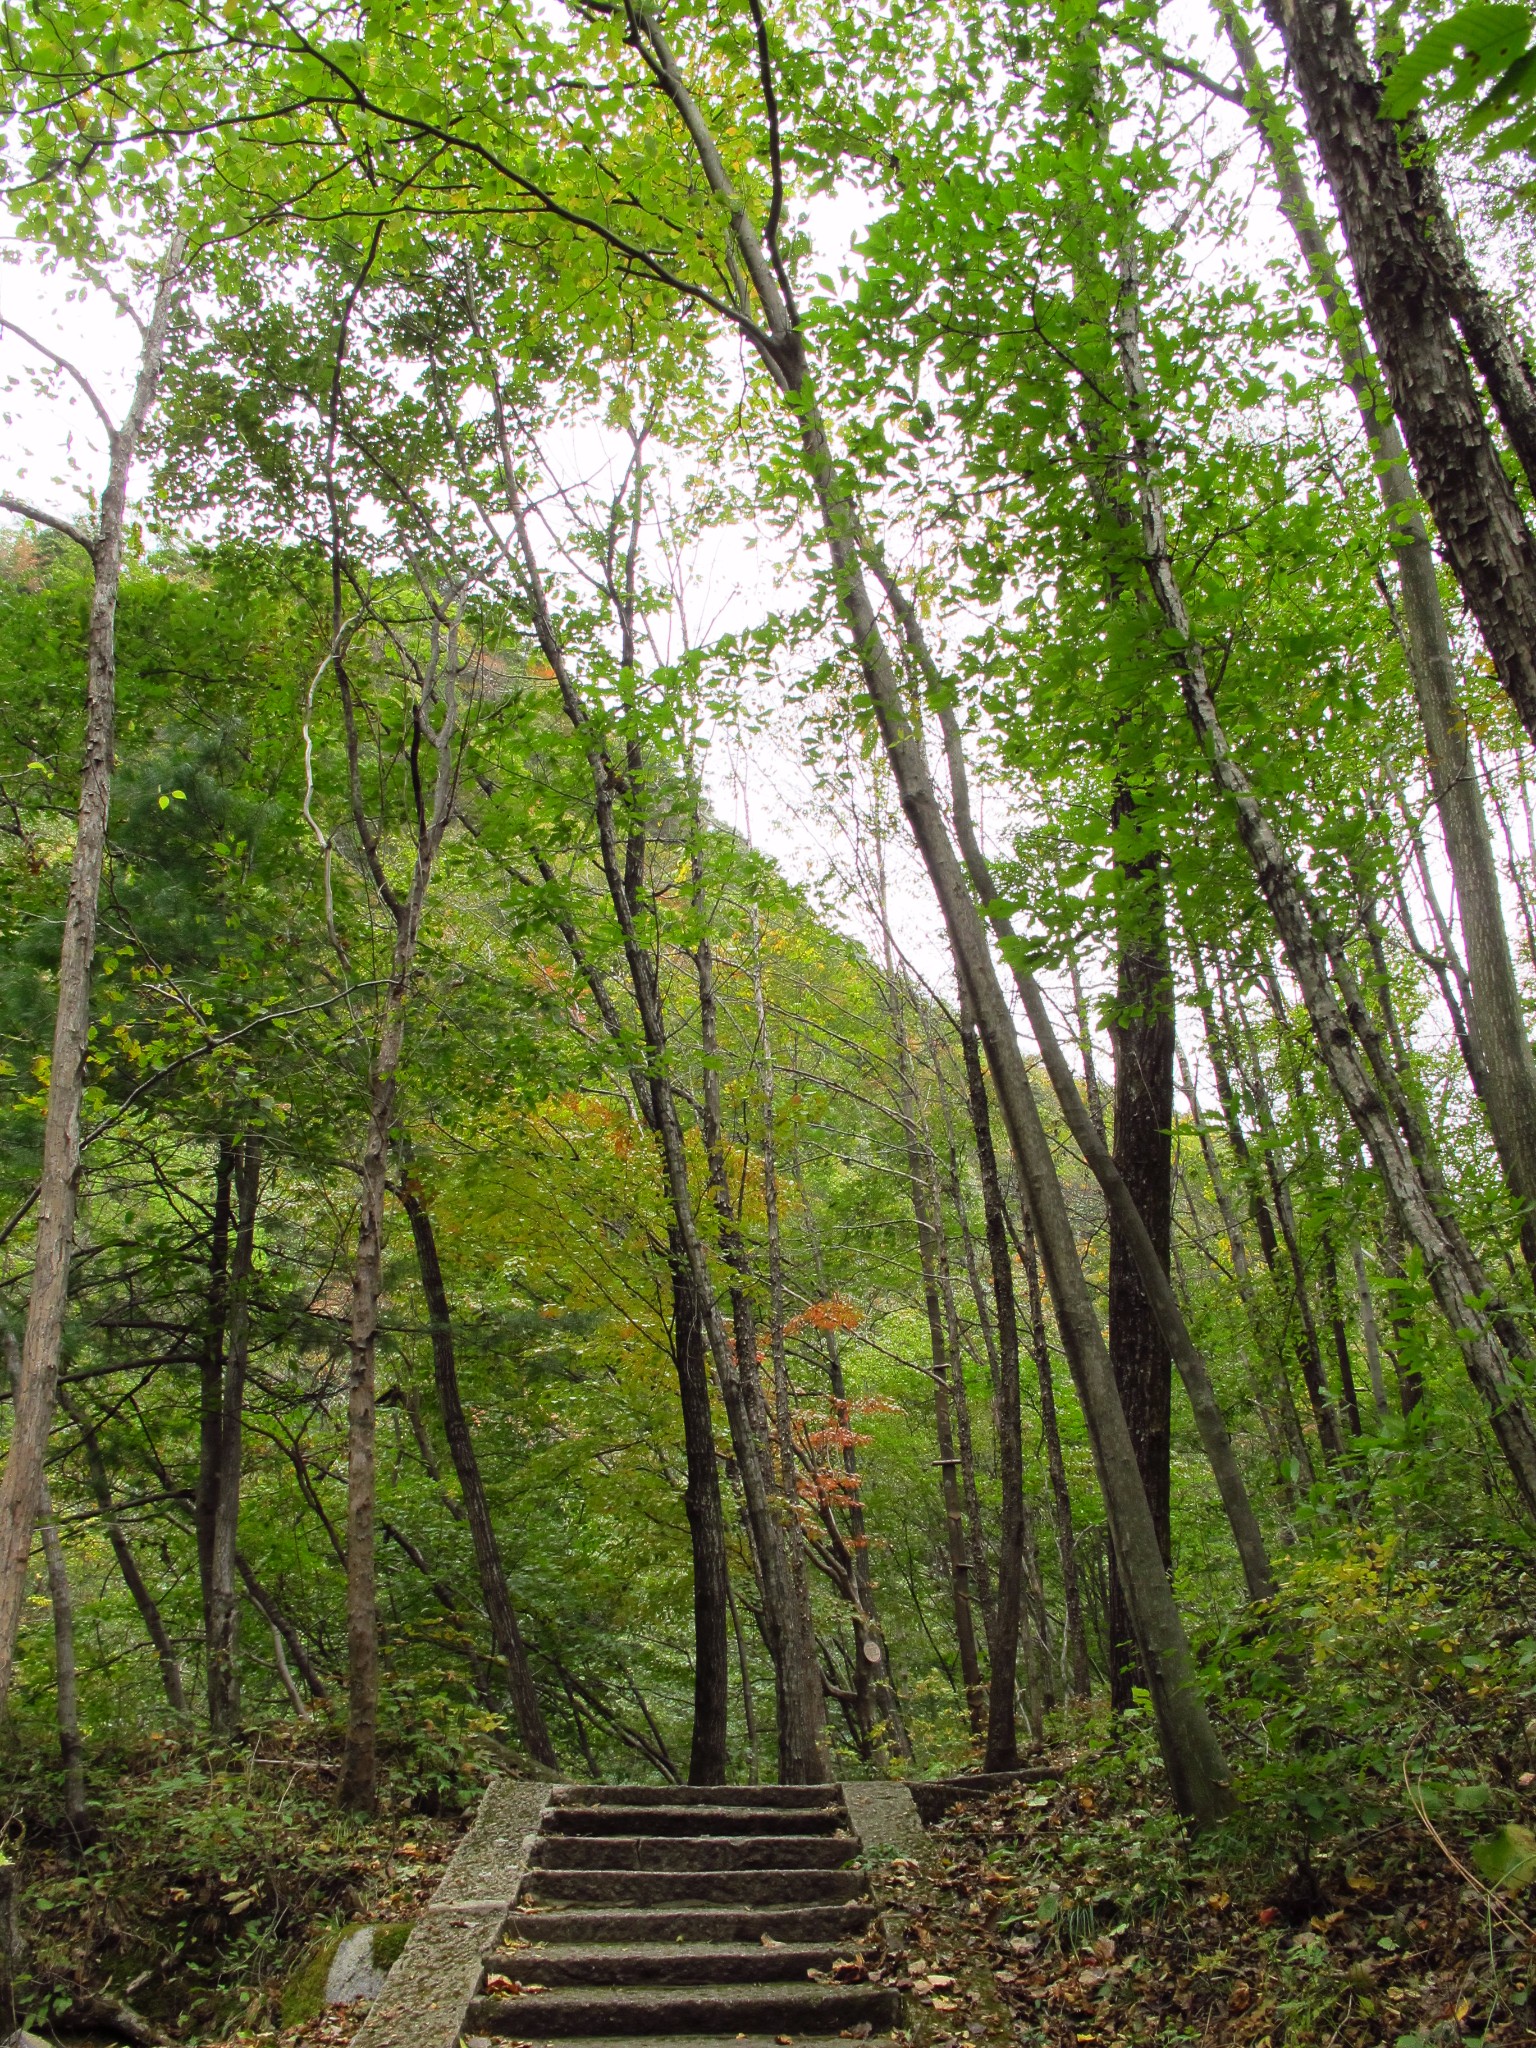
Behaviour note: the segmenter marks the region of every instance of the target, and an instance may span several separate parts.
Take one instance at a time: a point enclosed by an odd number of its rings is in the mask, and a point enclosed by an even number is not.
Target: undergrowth
[[[888,1873],[892,1941],[879,1971],[912,1993],[917,2048],[972,2041],[1066,2044],[1199,2041],[1267,2048],[1423,2048],[1536,2040],[1532,1977],[1536,1938],[1526,1904],[1536,1845],[1536,1640],[1530,1632],[1532,1578],[1519,1554],[1407,1558],[1398,1544],[1361,1544],[1297,1565],[1265,1622],[1208,1644],[1207,1672],[1243,1797],[1228,1824],[1194,1838],[1174,1814],[1144,1710],[1059,1755],[1062,1779],[955,1809],[919,1860]]]
[[[6,1851],[17,1866],[19,1954],[14,2018],[23,2025],[72,2031],[100,2024],[103,2006],[128,2007],[155,2035],[196,2042],[276,2027],[284,1982],[318,1943],[350,1921],[408,1921],[427,1897],[494,1764],[470,1732],[427,1702],[414,1731],[386,1747],[379,1815],[363,1819],[339,1811],[340,1731],[321,1719],[270,1722],[225,1747],[168,1734],[124,1746],[94,1748],[89,1759],[90,1826],[81,1840],[65,1824],[56,1761],[34,1741],[0,1755],[0,1803]]]

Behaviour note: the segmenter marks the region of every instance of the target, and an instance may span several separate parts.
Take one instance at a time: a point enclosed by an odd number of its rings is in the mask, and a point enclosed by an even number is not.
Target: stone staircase
[[[898,1995],[862,1981],[862,1967],[850,1953],[876,1913],[862,1869],[847,1867],[862,1848],[840,1786],[806,1787],[560,1786],[544,1802],[519,1891],[463,2022],[465,2037],[644,2048],[686,2036],[692,2048],[753,2048],[814,2037],[870,2039],[900,2023]]]

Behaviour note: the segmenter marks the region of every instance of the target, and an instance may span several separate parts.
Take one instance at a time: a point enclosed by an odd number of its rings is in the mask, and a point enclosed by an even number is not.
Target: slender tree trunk
[[[1389,1063],[1348,956],[1319,918],[1302,879],[1234,757],[1217,714],[1203,655],[1172,567],[1140,350],[1136,281],[1127,255],[1116,341],[1134,419],[1146,572],[1173,642],[1187,714],[1207,756],[1216,786],[1226,796],[1304,1001],[1324,1065],[1370,1154],[1406,1235],[1420,1252],[1439,1306],[1460,1344],[1468,1374],[1482,1399],[1527,1513],[1536,1516],[1536,1428],[1522,1395],[1526,1339],[1502,1307],[1446,1202],[1416,1118]]]
[[[328,1706],[331,1691],[310,1656],[299,1631],[258,1578],[245,1555],[236,1551],[236,1565],[249,1597],[271,1627],[280,1635],[299,1670],[312,1697],[322,1706]]]
[[[381,1025],[370,1072],[369,1113],[360,1162],[359,1230],[353,1271],[349,1340],[347,1541],[348,1717],[340,1794],[343,1805],[367,1813],[376,1808],[379,1675],[376,1558],[376,1352],[382,1293],[386,1186],[411,983],[426,903],[437,857],[452,811],[457,782],[459,648],[456,618],[452,618],[421,684],[419,701],[413,705],[412,777],[417,821],[414,866],[406,895],[397,895],[378,855],[378,836],[363,806],[355,700],[340,654],[334,660],[345,726],[353,824],[377,894],[393,920],[395,936]],[[436,758],[429,803],[416,767],[420,740],[427,739]],[[340,581],[336,582],[334,641],[340,640]],[[430,724],[433,703],[438,704],[438,725]]]
[[[91,1831],[85,1787],[83,1743],[80,1731],[73,1600],[64,1551],[52,1513],[46,1476],[40,1501],[39,1536],[44,1555],[53,1620],[56,1690],[56,1716],[64,1783],[64,1807],[66,1823],[79,1840]]]
[[[913,1084],[900,989],[895,980],[889,930],[885,927],[887,981],[896,1047],[909,1191],[917,1234],[923,1299],[928,1327],[939,1475],[956,1642],[969,1721],[974,1735],[984,1737],[987,1694],[978,1649],[970,1553],[966,1534],[959,1459],[954,1440],[950,1359],[939,1279],[939,1235],[935,1215],[931,1163],[919,1134],[920,1107]]]
[[[1020,1384],[1020,1353],[1017,1307],[999,1173],[990,1122],[990,1111],[978,1040],[968,1005],[961,1007],[960,1034],[967,1081],[967,1098],[978,1163],[997,1335],[994,1387],[1001,1503],[1001,1521],[996,1610],[991,1642],[991,1670],[984,1769],[995,1771],[1011,1768],[1017,1761],[1018,1743],[1015,1707],[1024,1595],[1035,1542],[1033,1519],[1024,1484]],[[1024,1650],[1026,1694],[1034,1734],[1042,1732],[1043,1704],[1037,1657],[1027,1641]]]
[[[188,1709],[180,1662],[161,1613],[142,1574],[128,1537],[114,1512],[108,1476],[96,1430],[65,1387],[59,1387],[59,1404],[80,1434],[90,1486],[127,1590],[134,1602],[157,1656],[168,1704],[175,1715],[185,1717]]]
[[[880,627],[864,573],[873,556],[857,503],[825,433],[802,336],[788,307],[764,245],[654,15],[641,7],[630,17],[652,63],[652,75],[686,126],[700,169],[728,218],[736,253],[763,309],[762,354],[780,385],[799,432],[804,467],[819,507],[839,608],[849,632],[909,826],[927,871],[971,1002],[1019,1171],[1041,1234],[1047,1276],[1088,1428],[1175,1802],[1198,1822],[1215,1821],[1233,1804],[1229,1772],[1198,1686],[1188,1643],[1157,1549],[1156,1536],[1056,1170],[982,922],[934,790],[912,704]]]
[[[1115,1056],[1112,1157],[1166,1271],[1171,1249],[1174,1019],[1159,852],[1119,864],[1116,1008],[1110,1030]],[[1111,1213],[1109,1261],[1109,1351],[1166,1568],[1171,1568],[1171,1355],[1154,1318],[1133,1254]],[[1107,1588],[1106,1637],[1112,1707],[1120,1713],[1130,1708],[1136,1675],[1135,1655],[1119,1572],[1111,1555]],[[1116,794],[1112,823],[1117,839],[1136,830],[1136,803],[1124,784]]]
[[[725,1782],[728,1766],[728,1692],[727,1609],[741,1645],[730,1582],[709,1381],[706,1328],[698,1309],[687,1251],[675,1223],[669,1232],[669,1266],[673,1299],[672,1356],[678,1379],[685,1448],[685,1511],[689,1524],[693,1577],[694,1659],[694,1711],[689,1782],[703,1784]],[[617,1046],[625,1046],[627,1035],[604,979],[587,956],[574,925],[564,920],[560,928],[574,964],[591,990],[609,1038]],[[666,1158],[648,1074],[630,1055],[629,1080],[638,1116],[658,1146],[664,1177]],[[758,1758],[754,1710],[743,1663],[744,1700],[753,1782],[757,1782]],[[542,857],[537,861],[546,887],[554,885],[554,872]]]
[[[219,1137],[217,1149],[210,1245],[207,1314],[201,1354],[199,1468],[196,1501],[196,1530],[205,1650],[210,1640],[212,1623],[214,1526],[217,1511],[224,1408],[224,1345],[228,1303],[229,1259],[236,1146],[230,1138]]]
[[[700,1002],[700,1043],[704,1067],[701,1091],[701,1123],[709,1179],[719,1220],[721,1253],[732,1276],[730,1288],[735,1359],[734,1377],[724,1395],[738,1404],[743,1432],[756,1450],[771,1522],[751,1524],[765,1602],[773,1573],[784,1572],[784,1606],[795,1619],[790,1631],[779,1634],[780,1653],[774,1655],[780,1734],[780,1771],[783,1782],[800,1782],[806,1733],[814,1723],[818,1759],[824,1740],[825,1705],[811,1613],[793,1453],[787,1372],[781,1344],[775,1370],[776,1421],[771,1421],[762,1389],[749,1257],[731,1195],[726,1167],[720,1097],[717,1005],[711,943],[704,932],[695,953]],[[697,852],[693,861],[696,898],[702,908],[702,866]],[[766,1454],[770,1443],[777,1444],[777,1468]],[[765,1541],[775,1554],[765,1558]]]
[[[1361,1326],[1377,1424],[1385,1422],[1388,1408],[1381,1356],[1379,1329],[1362,1247],[1358,1236],[1351,1234],[1351,1254]]]
[[[185,239],[178,231],[167,253],[143,341],[134,392],[122,426],[110,432],[108,473],[93,538],[76,535],[90,554],[94,578],[87,630],[86,720],[80,791],[58,969],[31,1284],[10,1441],[0,1482],[0,1708],[8,1697],[55,1396],[61,1340],[67,1307],[80,1169],[80,1116],[88,1046],[95,932],[112,784],[115,717],[115,621],[126,533],[128,483],[160,381],[170,320],[181,287]]]
[[[896,1759],[910,1763],[913,1752],[890,1670],[888,1650],[879,1618],[862,1495],[862,1479],[851,1424],[851,1409],[842,1368],[840,1343],[835,1327],[821,1329],[833,1410],[842,1435],[841,1458],[847,1494],[848,1546],[860,1659],[884,1730],[880,1739]],[[827,1297],[827,1279],[813,1206],[802,1183],[795,1155],[791,1154],[792,1171],[811,1247],[818,1297]]]
[[[590,722],[554,624],[527,523],[498,393],[494,393],[505,483],[524,573],[525,593],[540,648],[555,675],[568,721],[586,741],[604,876],[620,931],[647,1054],[646,1079],[669,1197],[727,1414],[763,1597],[763,1620],[779,1692],[780,1773],[785,1782],[824,1782],[826,1772],[824,1700],[806,1589],[797,1581],[785,1529],[777,1511],[771,1473],[765,1457],[766,1415],[755,1373],[743,1384],[734,1370],[705,1249],[692,1208],[686,1150],[666,1062],[667,1042],[660,993],[651,956],[640,936],[615,825],[614,791],[631,789],[627,767],[617,771],[604,749],[585,731]]]
[[[250,1342],[250,1311],[262,1145],[258,1136],[248,1134],[239,1148],[235,1178],[237,1225],[230,1274],[227,1350],[223,1376],[216,1503],[210,1561],[210,1601],[207,1644],[209,1724],[214,1736],[233,1736],[239,1724],[237,1573],[235,1563],[241,1490],[243,1411]]]
[[[1244,78],[1251,113],[1270,156],[1283,211],[1292,227],[1332,334],[1371,449],[1398,569],[1406,650],[1426,741],[1431,782],[1455,887],[1467,952],[1467,1013],[1482,1056],[1481,1087],[1489,1124],[1511,1194],[1523,1205],[1522,1242],[1528,1263],[1536,1267],[1536,1073],[1503,912],[1490,834],[1432,548],[1397,426],[1381,403],[1376,366],[1315,214],[1283,111],[1276,103],[1245,23],[1231,0],[1217,1]],[[1504,364],[1509,388],[1529,406],[1530,381],[1501,324],[1477,311],[1487,303],[1462,253],[1450,263],[1460,281],[1452,303],[1482,319],[1481,343],[1472,346],[1479,363]],[[1431,244],[1459,238],[1442,206],[1429,226]],[[1522,444],[1528,479],[1533,464]]]
[[[1249,1323],[1262,1370],[1267,1346],[1241,1222],[1200,1107],[1183,1047],[1176,1048],[1181,1079],[1230,1252],[1234,1279]],[[1305,1487],[1312,1483],[1311,1464],[1282,1356],[1274,1358],[1273,1387],[1286,1454],[1296,1462],[1297,1476]],[[1282,1477],[1282,1488],[1289,1498],[1291,1490],[1289,1479]]]
[[[78,1840],[84,1839],[90,1827],[85,1788],[83,1749],[79,1721],[73,1599],[64,1552],[53,1515],[46,1473],[42,1479],[38,1518],[38,1534],[44,1558],[52,1615],[55,1653],[56,1721],[64,1779],[64,1808],[66,1822]],[[20,1375],[20,1350],[12,1333],[6,1332],[4,1341],[8,1374],[14,1394]]]
[[[728,1640],[729,1577],[710,1396],[705,1332],[695,1302],[689,1265],[673,1230],[670,1259],[673,1302],[673,1352],[682,1409],[686,1467],[685,1509],[690,1530],[694,1591],[694,1694],[689,1776],[690,1784],[722,1784],[728,1775]],[[749,1729],[749,1748],[756,1755],[756,1728]],[[750,1695],[744,1692],[744,1710],[750,1715]]]
[[[948,1237],[944,1227],[942,1199],[937,1180],[933,1155],[930,1149],[926,1154],[936,1253],[936,1273],[945,1320],[953,1412],[970,1571],[970,1581],[989,1647],[994,1617],[991,1577],[984,1535],[965,1364],[965,1345],[956,1302]]]
[[[451,1311],[431,1217],[408,1165],[399,1193],[410,1223],[430,1325],[435,1385],[444,1432],[464,1503],[483,1598],[496,1650],[506,1666],[507,1684],[521,1740],[533,1762],[550,1769],[558,1765],[507,1583],[470,1426],[460,1394]]]
[[[1338,0],[1267,0],[1267,12],[1281,36],[1334,199],[1365,312],[1420,489],[1502,683],[1528,733],[1536,735],[1536,549],[1489,428],[1459,340],[1442,270],[1425,226],[1435,211],[1433,195],[1416,187],[1400,128],[1380,115],[1380,86],[1359,37],[1352,9]]]
[[[743,1719],[748,1749],[749,1784],[760,1783],[759,1749],[755,1708],[746,1642],[734,1594],[727,1574],[727,1594],[730,1619],[737,1656],[743,1711]]]
[[[1033,1217],[1024,1201],[1021,1220],[1030,1319],[1031,1343],[1039,1393],[1041,1420],[1063,1592],[1065,1678],[1068,1695],[1084,1702],[1092,1695],[1092,1675],[1085,1630],[1070,1496],[1055,1404],[1053,1372],[1043,1302]]]

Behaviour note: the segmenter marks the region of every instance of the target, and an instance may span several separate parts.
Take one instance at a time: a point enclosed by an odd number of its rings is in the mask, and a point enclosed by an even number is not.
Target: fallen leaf
[[[1245,2012],[1252,2002],[1252,1988],[1245,1980],[1239,1980],[1233,1987],[1227,2002],[1229,2013],[1235,2016]]]

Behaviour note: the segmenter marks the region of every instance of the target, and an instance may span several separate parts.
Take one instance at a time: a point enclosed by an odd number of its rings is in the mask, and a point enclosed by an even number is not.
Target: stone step
[[[900,2015],[899,1994],[879,1986],[760,1983],[709,1986],[557,1989],[522,1996],[479,1996],[470,2003],[465,2031],[538,2040],[605,2035],[617,2037],[711,2033],[805,2034],[826,2036],[863,2023],[883,2029],[896,2025]]]
[[[775,2048],[781,2036],[736,2034],[732,2035],[691,2035],[687,2037],[687,2048]],[[623,2037],[622,2048],[675,2048],[677,2036],[653,2037]],[[563,2048],[618,2048],[615,2036],[566,2037]],[[873,2034],[862,2038],[865,2048],[898,2048],[892,2037]],[[464,2036],[465,2048],[477,2048],[477,2043],[493,2038],[471,2032]]]
[[[860,1896],[867,1886],[864,1872],[780,1867],[763,1869],[631,1870],[529,1870],[520,1900],[548,1906],[604,1905],[613,1906],[660,1906],[684,1903],[742,1905],[842,1904]]]
[[[539,1944],[673,1944],[760,1944],[764,1935],[779,1943],[840,1943],[855,1939],[868,1929],[877,1911],[872,1902],[861,1899],[849,1903],[814,1905],[722,1906],[689,1906],[681,1908],[594,1908],[533,1912],[515,1909],[504,1929],[507,1939]],[[513,1963],[521,1950],[505,1950],[493,1966],[517,1976]]]
[[[701,1835],[796,1834],[839,1832],[847,1827],[847,1812],[840,1800],[813,1807],[772,1807],[712,1803],[708,1805],[640,1805],[605,1803],[552,1807],[546,1812],[542,1832],[546,1835]]]
[[[840,1785],[829,1783],[811,1786],[768,1786],[564,1785],[552,1790],[551,1809],[596,1805],[661,1806],[748,1806],[771,1807],[818,1806],[841,1803]]]
[[[622,1945],[605,1943],[534,1945],[494,1952],[487,1967],[518,1979],[552,1985],[696,1984],[807,1980],[810,1970],[830,1971],[839,1950],[832,1944],[738,1942],[652,1941]]]
[[[677,1870],[836,1869],[858,1853],[859,1839],[849,1834],[818,1835],[598,1836],[539,1835],[531,1855],[529,1872],[551,1870]]]
[[[1058,1769],[1043,1767],[1024,1767],[1008,1771],[970,1773],[943,1779],[907,1781],[907,1786],[924,1826],[934,1826],[958,1803],[1033,1784],[1060,1782],[1062,1774]]]

